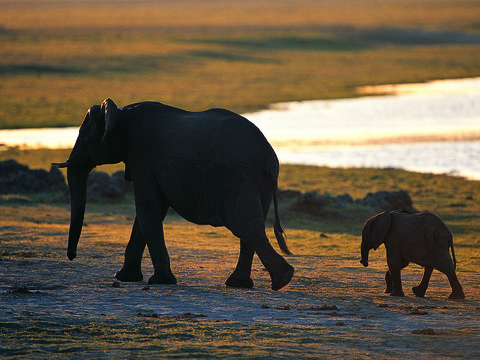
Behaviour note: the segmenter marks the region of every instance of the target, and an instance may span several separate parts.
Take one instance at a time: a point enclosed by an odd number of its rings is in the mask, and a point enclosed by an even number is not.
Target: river
[[[446,173],[480,180],[480,78],[438,81],[423,84],[387,85],[380,87],[367,87],[358,90],[366,94],[388,93],[388,95],[367,96],[351,99],[325,100],[273,104],[269,109],[243,115],[259,127],[274,147],[281,163],[306,164],[335,167],[353,167],[398,168],[423,172]],[[78,128],[0,130],[0,144],[30,148],[71,148],[78,134]]]

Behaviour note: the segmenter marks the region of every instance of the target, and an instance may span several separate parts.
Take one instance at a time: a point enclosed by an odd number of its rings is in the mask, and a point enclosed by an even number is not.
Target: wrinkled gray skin
[[[271,276],[272,289],[277,290],[287,285],[293,276],[294,270],[271,246],[265,232],[265,220],[273,198],[275,217],[274,232],[281,249],[286,254],[290,253],[285,241],[279,221],[276,192],[279,164],[273,149],[258,128],[242,116],[223,109],[213,109],[202,112],[190,112],[153,102],[141,102],[119,109],[112,100],[106,99],[101,106],[95,105],[89,109],[79,131],[79,136],[67,162],[52,164],[61,167],[66,167],[71,201],[71,220],[67,254],[70,260],[74,260],[82,227],[86,200],[87,179],[91,170],[98,165],[124,162],[126,167],[126,179],[133,181],[135,198],[136,214],[130,239],[126,248],[124,266],[114,275],[120,281],[142,281],[141,261],[144,250],[147,245],[154,267],[154,273],[149,280],[149,284],[175,284],[177,280],[171,271],[169,255],[166,249],[162,223],[170,206],[183,217],[193,223],[227,227],[240,241],[240,253],[237,266],[226,282],[227,286],[253,288],[253,282],[250,276],[253,257],[256,252]]]
[[[381,212],[368,220],[362,230],[361,257],[360,261],[366,268],[368,264],[368,256],[370,249],[376,250],[383,242],[386,248],[388,269],[385,276],[386,288],[385,292],[393,296],[403,296],[400,271],[412,262],[424,267],[424,273],[420,283],[412,289],[415,295],[424,298],[433,269],[437,269],[447,276],[452,289],[449,299],[464,299],[465,295],[455,273],[456,263],[452,235],[440,218],[430,213],[412,213],[405,211]],[[449,252],[450,247],[452,252],[453,262]]]

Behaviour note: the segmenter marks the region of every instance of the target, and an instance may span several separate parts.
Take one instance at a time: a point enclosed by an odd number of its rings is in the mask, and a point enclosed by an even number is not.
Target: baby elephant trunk
[[[361,258],[360,263],[363,264],[364,267],[368,267],[368,260],[369,250],[367,246],[362,242],[361,251]]]

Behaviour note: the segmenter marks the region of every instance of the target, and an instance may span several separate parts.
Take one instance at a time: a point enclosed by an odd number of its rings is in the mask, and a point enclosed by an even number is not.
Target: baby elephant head
[[[368,257],[369,251],[373,248],[375,251],[384,241],[391,224],[391,216],[390,212],[386,211],[381,213],[374,216],[367,220],[362,230],[361,255],[362,257],[360,261],[366,268],[368,265]]]

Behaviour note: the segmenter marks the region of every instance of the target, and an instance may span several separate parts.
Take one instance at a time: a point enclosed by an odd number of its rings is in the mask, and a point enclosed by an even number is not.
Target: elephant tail
[[[288,255],[292,254],[288,248],[286,241],[286,235],[280,223],[279,213],[278,210],[277,192],[277,188],[275,185],[273,192],[273,198],[275,218],[274,227],[274,233],[278,243],[282,252]]]

